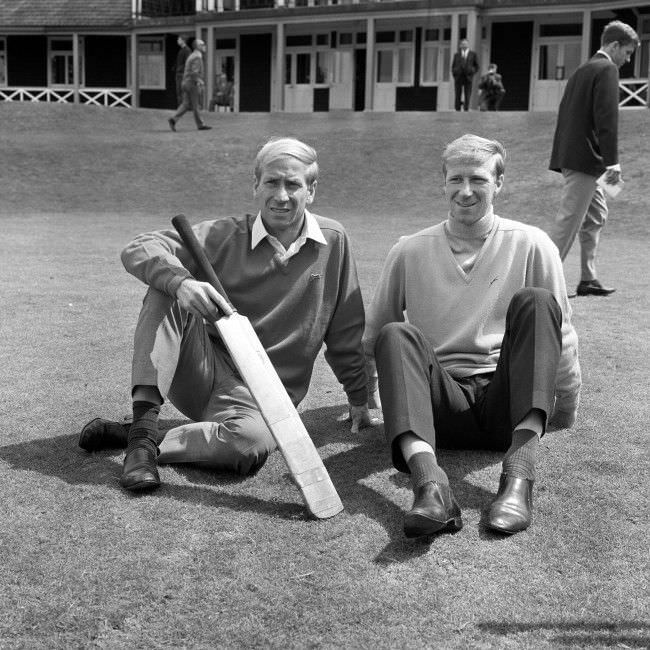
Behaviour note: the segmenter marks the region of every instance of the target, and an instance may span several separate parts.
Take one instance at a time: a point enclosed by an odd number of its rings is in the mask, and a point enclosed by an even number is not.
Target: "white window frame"
[[[7,53],[7,40],[5,36],[0,36],[0,87],[7,87],[8,83]]]
[[[402,87],[410,87],[414,85],[415,53],[415,36],[413,29],[394,30],[395,37],[393,42],[387,42],[375,43],[375,83],[380,86],[385,85],[392,85]],[[392,76],[391,80],[383,81],[379,81],[377,77],[379,73],[379,52],[392,51]],[[400,50],[411,50],[411,62],[410,69],[408,73],[409,79],[405,81],[399,81],[399,58]],[[399,40],[399,35],[401,31],[410,31],[414,34],[412,40],[401,42]]]
[[[139,89],[148,90],[166,90],[166,62],[165,39],[163,36],[139,36],[137,42],[137,49],[138,85]],[[146,52],[141,51],[141,44],[146,43],[159,43],[161,47],[158,51]],[[153,73],[151,78],[146,80],[142,76],[145,69],[156,73],[157,79],[155,79]],[[150,59],[150,67],[144,65],[146,58]]]
[[[52,74],[52,61],[54,56],[64,56],[71,59],[74,66],[74,41],[73,36],[69,34],[64,35],[54,35],[48,36],[47,49],[48,47],[47,63],[48,61],[47,70],[48,87],[57,88],[72,88],[74,85],[74,71],[72,79],[65,83],[55,83]],[[84,86],[85,81],[84,50],[84,41],[83,37],[78,37],[79,59],[79,82],[80,86]],[[70,41],[70,49],[62,50],[52,48],[53,41]]]
[[[420,62],[420,85],[425,86],[437,86],[441,83],[449,82],[450,78],[451,54],[451,40],[444,40],[444,36],[445,26],[431,28],[439,30],[439,40],[425,40],[423,32]],[[437,50],[438,55],[435,80],[425,80],[424,77],[426,53],[430,50]]]

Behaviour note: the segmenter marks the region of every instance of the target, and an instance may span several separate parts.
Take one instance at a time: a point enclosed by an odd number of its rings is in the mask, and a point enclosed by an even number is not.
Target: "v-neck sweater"
[[[557,249],[548,236],[538,228],[494,215],[492,226],[469,272],[464,271],[450,248],[445,222],[400,239],[388,254],[368,312],[364,341],[366,354],[373,357],[376,337],[385,323],[407,321],[419,328],[432,346],[443,367],[456,379],[494,371],[499,358],[508,306],[515,293],[525,287],[546,288],[554,295],[562,311],[562,351],[556,381],[556,408],[569,413],[577,409],[581,381],[577,335],[571,323],[571,310],[567,296],[562,266]]]

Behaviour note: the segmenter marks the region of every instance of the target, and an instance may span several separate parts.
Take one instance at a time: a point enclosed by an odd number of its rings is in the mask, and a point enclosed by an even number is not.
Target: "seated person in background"
[[[228,80],[226,74],[222,72],[217,75],[212,99],[210,100],[209,107],[209,111],[214,111],[216,107],[224,107],[232,111],[234,95],[233,90],[233,82]]]

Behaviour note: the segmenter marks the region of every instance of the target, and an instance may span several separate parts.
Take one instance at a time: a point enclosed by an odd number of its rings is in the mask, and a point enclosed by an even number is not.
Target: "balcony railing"
[[[118,88],[79,88],[75,101],[75,89],[65,88],[21,87],[2,87],[0,91],[0,101],[19,101],[61,103],[76,103],[112,107],[132,107],[132,89]]]

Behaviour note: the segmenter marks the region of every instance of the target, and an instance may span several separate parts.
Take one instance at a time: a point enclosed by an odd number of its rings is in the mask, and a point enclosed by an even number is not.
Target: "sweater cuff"
[[[173,276],[167,283],[165,292],[171,297],[176,299],[176,293],[181,283],[185,280],[193,277],[190,272],[183,268],[179,268],[177,272],[175,272]]]

